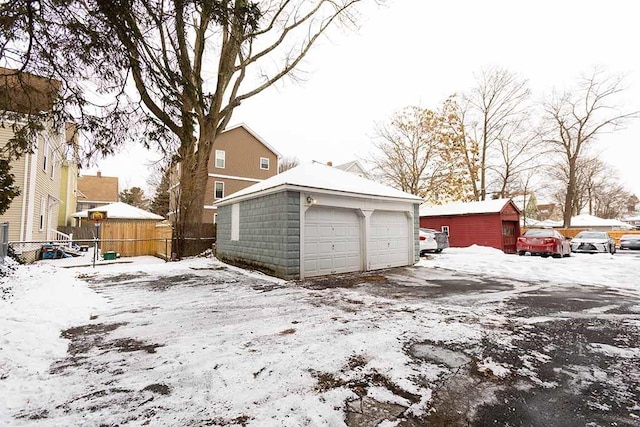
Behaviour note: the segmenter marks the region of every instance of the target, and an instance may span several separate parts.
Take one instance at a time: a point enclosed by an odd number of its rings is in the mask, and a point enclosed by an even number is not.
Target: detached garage
[[[420,227],[446,231],[449,237],[449,243],[451,247],[466,247],[474,244],[491,247],[502,250],[506,253],[516,253],[516,241],[520,234],[520,211],[511,199],[498,199],[492,200],[464,203],[455,203],[438,206],[420,206]]]
[[[316,276],[372,270],[414,264],[418,259],[418,209],[421,199],[415,196],[320,163],[310,163],[290,170],[249,187],[221,200],[217,205],[217,257],[225,262],[255,268],[283,279],[302,279]]]

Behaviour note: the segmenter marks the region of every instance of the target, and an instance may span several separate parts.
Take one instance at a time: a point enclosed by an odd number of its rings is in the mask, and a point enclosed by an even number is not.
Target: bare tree
[[[300,163],[298,158],[293,156],[289,156],[287,157],[283,157],[279,162],[278,168],[278,172],[281,173],[293,168],[299,165],[299,163]]]
[[[177,142],[176,160],[181,163],[175,229],[178,239],[178,255],[185,224],[202,222],[205,195],[200,185],[208,179],[207,167],[214,142],[230,121],[233,111],[242,103],[293,73],[310,50],[332,26],[354,24],[356,7],[367,0],[287,0],[258,2],[245,0],[198,1],[133,0],[123,1],[97,0],[93,2],[73,0],[67,2],[18,0],[0,9],[0,38],[0,48],[24,69],[46,69],[67,82],[70,76],[79,80],[100,80],[99,92],[113,94],[112,112],[122,112],[125,104],[136,104],[138,116],[142,118],[145,141]],[[69,83],[70,90],[79,96],[75,107],[85,107],[89,97],[82,94],[82,89]],[[84,123],[84,129],[97,129],[96,120]],[[127,97],[128,82],[133,84],[135,96]],[[123,124],[119,131],[126,134],[131,128]],[[173,154],[174,146],[163,146],[169,154]],[[105,143],[107,147],[118,138],[114,137]],[[123,113],[120,117],[124,121],[129,115]],[[99,141],[100,133],[93,133]]]
[[[490,68],[482,71],[477,80],[477,84],[463,99],[465,123],[478,147],[478,167],[477,200],[485,200],[489,191],[491,170],[500,171],[502,179],[498,181],[499,192],[504,192],[509,181],[515,173],[514,167],[517,168],[526,163],[525,150],[534,139],[527,136],[521,137],[522,133],[529,132],[526,123],[530,93],[527,80],[501,68]],[[512,147],[514,140],[520,140],[519,147]]]
[[[579,183],[578,176],[580,159],[587,154],[588,149],[602,133],[618,129],[632,119],[638,117],[638,111],[626,112],[621,110],[619,106],[615,104],[616,97],[624,90],[622,77],[616,76],[605,76],[601,70],[595,69],[593,73],[580,79],[576,88],[573,92],[555,93],[544,105],[547,134],[545,141],[549,143],[561,160],[563,166],[566,170],[566,188],[564,192],[563,215],[564,227],[571,226],[571,218],[576,209],[576,195]]]
[[[433,179],[438,173],[437,158],[438,143],[433,124],[435,117],[433,112],[416,107],[408,107],[394,115],[393,119],[388,123],[377,123],[375,131],[375,139],[373,144],[377,151],[371,160],[377,173],[382,180],[404,191],[423,197],[432,189]]]
[[[455,112],[455,103],[450,97],[439,111],[434,111],[417,107],[408,107],[397,113],[390,122],[376,125],[374,144],[377,150],[371,161],[381,179],[402,190],[422,197],[433,203],[442,203],[454,200],[468,200],[471,192],[470,181],[465,162],[465,155],[469,154],[461,140],[463,133],[462,124]]]

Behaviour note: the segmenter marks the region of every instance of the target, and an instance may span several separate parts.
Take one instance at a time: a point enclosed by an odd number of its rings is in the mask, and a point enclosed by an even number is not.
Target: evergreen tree
[[[162,173],[162,177],[160,181],[155,190],[155,194],[151,202],[150,207],[151,212],[155,213],[164,217],[167,219],[170,208],[170,194],[169,189],[170,187],[169,170],[168,168]]]
[[[133,188],[123,190],[119,195],[120,201],[139,208],[142,209],[147,210],[149,206],[149,200],[145,197],[144,192],[140,187],[131,187]]]
[[[14,175],[10,173],[10,165],[8,160],[4,159],[0,159],[0,215],[7,211],[13,199],[20,194],[20,189],[15,184],[14,179]]]

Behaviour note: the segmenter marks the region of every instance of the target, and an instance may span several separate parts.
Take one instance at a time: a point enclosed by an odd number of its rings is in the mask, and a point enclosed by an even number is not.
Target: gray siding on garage
[[[231,205],[218,207],[217,224],[217,257],[225,262],[257,269],[269,274],[288,280],[298,278],[300,271],[300,192],[285,191],[240,202],[239,241],[231,241]]]
[[[420,258],[419,237],[420,218],[419,215],[419,204],[414,204],[414,247],[415,247],[414,254],[414,262],[418,262]]]

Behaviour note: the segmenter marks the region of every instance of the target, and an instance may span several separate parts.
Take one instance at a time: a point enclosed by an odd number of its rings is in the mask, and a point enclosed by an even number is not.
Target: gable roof
[[[113,202],[117,202],[119,199],[118,184],[118,178],[116,177],[102,176],[100,173],[94,176],[90,175],[85,175],[79,176],[77,181],[78,201]]]
[[[502,211],[506,205],[510,203],[516,210],[520,211],[516,205],[509,199],[500,199],[469,202],[457,202],[444,205],[428,206],[423,204],[420,208],[419,213],[420,217],[427,216],[449,216],[462,215],[477,214],[498,213]]]
[[[270,151],[275,154],[277,158],[282,158],[281,154],[276,150],[254,131],[247,125],[244,123],[240,123],[233,126],[227,128],[222,132],[223,134],[238,128],[242,128],[252,135],[252,136],[262,144]]]
[[[248,187],[218,201],[217,205],[224,205],[231,202],[271,193],[284,189],[289,189],[301,191],[310,190],[316,190],[357,195],[408,200],[416,202],[423,201],[420,197],[401,191],[386,185],[381,184],[342,170],[316,162],[303,164]]]
[[[26,114],[35,114],[52,110],[62,83],[57,80],[43,77],[33,74],[16,70],[0,67],[0,110],[8,111]]]
[[[109,218],[118,219],[138,219],[161,220],[165,219],[161,216],[144,210],[122,202],[118,202],[103,206],[98,208],[86,210],[74,213],[71,216],[75,218],[88,218],[88,211],[107,211],[107,221]]]
[[[358,160],[354,160],[354,161],[349,162],[335,166],[334,167],[348,172],[352,172],[353,174],[353,169],[356,169],[367,177],[368,177],[368,173],[367,172],[362,165]]]

